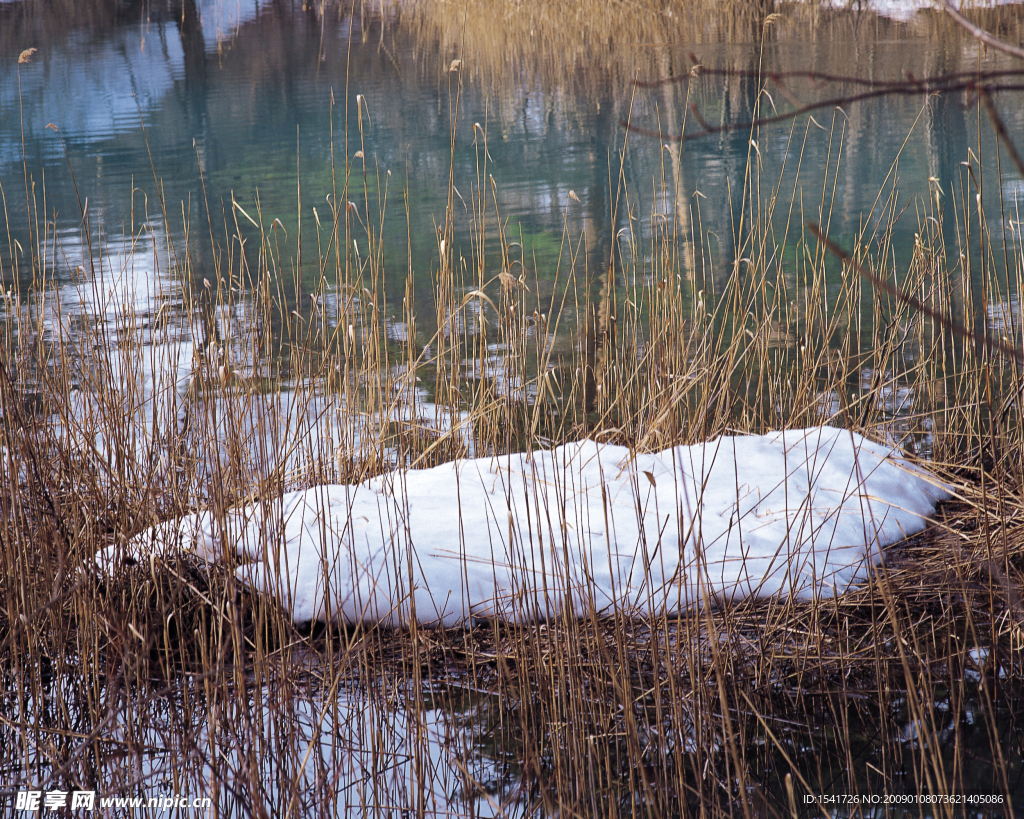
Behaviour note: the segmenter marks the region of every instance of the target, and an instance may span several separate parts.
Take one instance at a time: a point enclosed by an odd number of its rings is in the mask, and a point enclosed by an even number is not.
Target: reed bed
[[[653,218],[651,235],[619,234],[607,270],[586,270],[567,226],[556,271],[538,271],[504,221],[482,143],[475,179],[448,178],[449,205],[429,271],[409,271],[402,304],[384,299],[383,214],[402,203],[353,144],[332,163],[335,210],[317,215],[318,277],[311,288],[276,220],[253,203],[235,203],[228,225],[171,225],[172,202],[139,218],[120,247],[87,219],[73,261],[30,196],[32,250],[8,256],[31,266],[31,286],[5,296],[0,400],[4,481],[0,511],[1,799],[27,789],[93,789],[105,796],[170,792],[212,797],[215,815],[408,814],[547,815],[867,816],[881,809],[868,797],[928,796],[932,802],[888,804],[906,815],[978,815],[1021,807],[1024,521],[1020,368],[871,287],[808,233],[800,206],[750,158],[735,260],[714,258],[695,201],[686,238],[675,221]],[[390,469],[425,466],[468,454],[521,451],[588,436],[649,451],[732,432],[818,424],[837,424],[897,443],[930,463],[957,491],[929,530],[895,547],[859,590],[810,604],[775,598],[669,617],[644,611],[518,627],[494,621],[461,629],[296,627],[284,611],[238,584],[230,565],[209,565],[189,555],[155,556],[109,578],[93,570],[93,555],[159,521],[202,508],[221,509],[323,481],[355,482]],[[921,203],[910,263],[893,270],[894,191],[883,191],[880,227],[848,248],[861,265],[966,327],[992,327],[1019,345],[1020,244],[979,230],[970,176],[984,170],[975,162],[952,204]],[[133,303],[124,286],[134,271],[166,270],[167,290]],[[188,248],[205,233],[216,249],[217,279],[196,275]],[[189,376],[153,389],[156,356],[172,354]],[[413,275],[430,275],[434,302],[416,303]],[[453,130],[457,124],[460,66],[448,70]],[[814,216],[825,225],[834,201],[824,185]],[[89,309],[70,310],[68,280]],[[613,191],[628,211],[630,191]]]

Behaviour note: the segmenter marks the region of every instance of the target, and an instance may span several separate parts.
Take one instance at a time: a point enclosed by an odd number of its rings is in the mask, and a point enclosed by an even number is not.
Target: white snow
[[[128,352],[117,349],[105,350],[91,373],[82,376],[82,387],[69,393],[72,417],[66,419],[71,440],[86,451],[93,448],[105,462],[119,452],[131,453],[135,464],[143,466],[163,457],[162,443],[177,433],[183,423],[187,393],[193,377],[194,344],[190,341],[175,339]],[[119,416],[124,423],[115,430],[108,430],[104,419]]]
[[[519,621],[608,613],[614,607],[639,613],[673,612],[701,602],[720,604],[752,596],[790,595],[799,599],[831,596],[866,578],[882,547],[922,529],[937,502],[950,496],[942,484],[889,449],[846,430],[819,427],[753,436],[726,437],[652,454],[637,454],[623,447],[584,441],[544,451],[454,461],[431,469],[395,471],[356,485],[323,485],[229,511],[219,520],[209,511],[162,523],[96,556],[101,569],[113,572],[123,559],[181,547],[212,561],[231,556],[243,562],[236,574],[253,588],[277,598],[296,622],[331,619],[399,626],[412,621],[450,626],[479,616]]]
[[[933,0],[868,0],[864,2],[849,0],[833,0],[830,4],[834,9],[843,9],[861,11],[871,10],[880,16],[903,22],[911,21],[920,11],[927,11],[938,14],[943,14],[942,4]],[[960,10],[987,9],[1002,5],[1008,5],[1018,0],[979,0],[965,3],[961,0],[956,0],[954,6]]]

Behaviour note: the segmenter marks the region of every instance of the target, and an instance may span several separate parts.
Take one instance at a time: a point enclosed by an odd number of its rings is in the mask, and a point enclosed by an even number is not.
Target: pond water
[[[901,277],[933,213],[950,255],[965,253],[959,273],[980,282],[986,272],[979,246],[959,233],[980,184],[988,229],[1012,260],[1017,252],[1016,199],[1024,186],[1009,162],[996,163],[995,139],[974,95],[963,89],[862,98],[752,130],[744,123],[791,107],[860,94],[857,78],[884,81],[1013,67],[1009,57],[984,48],[927,4],[857,4],[854,10],[792,4],[770,18],[749,10],[724,15],[696,6],[688,18],[619,16],[560,27],[523,13],[503,19],[477,7],[461,26],[412,2],[313,13],[297,3],[188,1],[161,6],[97,3],[64,15],[47,14],[31,3],[0,4],[0,176],[5,206],[0,261],[5,287],[29,293],[36,256],[47,258],[46,283],[80,306],[70,286],[98,289],[109,323],[126,303],[142,315],[159,311],[152,289],[185,275],[193,286],[231,284],[234,325],[250,326],[245,301],[268,280],[299,314],[360,324],[329,267],[342,242],[340,266],[372,266],[372,290],[388,342],[429,348],[438,327],[433,288],[445,255],[465,292],[476,286],[497,301],[499,272],[512,271],[526,284],[526,313],[560,314],[552,368],[579,344],[579,300],[614,293],[621,302],[654,274],[659,253],[675,258],[694,299],[720,292],[734,270],[750,264],[796,291],[802,277],[806,221],[821,221],[846,248],[858,241],[882,257],[882,269]],[[888,417],[914,413],[914,391],[894,375],[869,368],[848,382],[854,392],[883,380],[879,409]],[[1019,301],[1011,280],[991,285],[983,312],[995,332],[1019,328]],[[995,103],[1010,134],[1024,127],[1024,92],[997,93]],[[467,381],[501,376],[500,349],[461,362]],[[757,73],[823,71],[841,79],[769,81],[759,97]],[[510,375],[499,389],[514,399],[531,401],[537,389]],[[185,336],[212,337],[188,311],[178,319]],[[1017,5],[989,11],[993,26],[1014,25]],[[260,369],[237,337],[235,362],[251,375]],[[695,58],[708,69],[701,77],[649,87],[633,85],[689,76]],[[436,400],[433,373],[416,388],[421,404]],[[468,329],[498,318],[482,299]],[[742,126],[678,143],[672,136],[699,131]],[[842,403],[827,390],[820,398],[826,417]],[[833,291],[841,276],[838,261],[825,260]],[[954,318],[970,323],[970,305],[953,303]],[[780,329],[781,346],[797,347],[799,334]],[[332,244],[334,214],[348,231]],[[24,65],[15,58],[27,48],[39,49]],[[873,344],[872,327],[863,327],[862,343]]]
[[[115,240],[149,223],[167,229],[179,256],[188,247],[195,281],[226,276],[230,235],[252,236],[252,225],[232,208],[232,200],[267,226],[279,219],[306,291],[320,278],[318,242],[328,231],[332,202],[343,194],[382,235],[384,290],[391,308],[401,303],[408,269],[425,299],[439,255],[436,227],[444,225],[449,171],[454,173],[457,255],[474,258],[469,216],[481,196],[509,240],[521,241],[524,264],[551,291],[558,267],[566,276],[564,237],[585,251],[575,265],[596,281],[608,271],[615,236],[635,234],[642,252],[659,220],[676,224],[674,239],[690,270],[722,278],[745,249],[740,204],[751,181],[762,207],[775,186],[785,211],[795,199],[794,236],[805,219],[828,221],[832,236],[848,246],[866,223],[892,224],[896,257],[907,259],[919,217],[937,191],[949,217],[959,196],[963,163],[982,156],[990,227],[1000,234],[999,193],[1012,205],[1023,184],[1006,161],[998,178],[991,127],[978,128],[977,101],[963,91],[878,97],[820,109],[813,116],[674,144],[668,136],[698,130],[698,117],[712,126],[743,123],[767,109],[848,96],[860,89],[851,82],[774,85],[758,100],[756,79],[743,72],[813,71],[882,81],[1011,66],[1009,58],[980,47],[939,13],[905,3],[837,13],[789,7],[754,40],[754,30],[713,18],[673,24],[670,17],[583,48],[539,32],[534,62],[513,23],[502,33],[467,26],[460,47],[456,33],[412,4],[374,4],[373,12],[311,14],[295,3],[205,1],[155,6],[97,4],[95,15],[54,20],[26,2],[0,5],[0,177],[6,205],[2,259],[5,280],[30,277],[26,176],[34,218],[52,219],[56,239],[70,266],[81,263],[82,206],[93,230]],[[632,83],[687,75],[693,54],[707,67],[736,74],[634,89]],[[1024,127],[1024,97],[1017,91],[997,95],[997,105],[1011,134]],[[664,131],[664,139],[628,135],[621,123],[628,118],[636,127]],[[500,268],[500,248],[491,243],[486,269]],[[39,51],[20,67],[15,57],[32,46]],[[779,266],[783,275],[797,275],[793,257]],[[759,170],[747,179],[748,160],[756,155]],[[57,279],[69,276],[68,265],[57,265]],[[955,243],[954,219],[945,228]]]
[[[157,678],[128,687],[114,674],[94,691],[89,678],[71,667],[64,675],[43,674],[38,690],[4,672],[0,699],[9,715],[33,714],[27,750],[15,765],[4,764],[5,788],[37,787],[52,791],[60,785],[48,733],[69,720],[78,732],[87,731],[96,719],[93,709],[120,711],[124,698],[131,701],[131,718],[108,721],[91,758],[76,763],[69,777],[75,789],[97,788],[97,798],[212,798],[214,813],[150,811],[145,815],[252,816],[257,805],[271,815],[393,816],[398,815],[508,817],[559,815],[544,804],[545,777],[558,777],[558,725],[549,725],[550,737],[534,736],[531,702],[482,690],[457,674],[420,692],[407,680],[382,675],[367,686],[333,676],[325,656],[299,650],[291,658],[292,667],[260,685],[249,676],[234,692],[205,686],[203,673],[184,673],[168,688]],[[967,793],[981,798],[956,813],[965,816],[1009,815],[1023,805],[1020,703],[1009,690],[992,706],[980,677],[986,652],[975,649],[954,691],[939,687],[934,702],[912,704],[915,694],[848,691],[808,698],[780,684],[761,724],[751,720],[739,742],[746,749],[748,798],[754,815],[773,816],[787,803],[786,772],[799,776],[799,815],[923,817],[948,815],[941,810],[909,803],[914,794],[960,793],[947,779],[963,764]],[[700,808],[696,794],[714,791],[696,781],[699,760],[725,771],[728,753],[722,741],[665,704],[663,714],[649,691],[637,693],[634,717],[642,721],[642,748],[630,752],[624,729],[589,736],[595,755],[614,760],[621,770],[579,801],[599,815],[630,815],[644,800],[628,794],[628,771],[638,753],[645,766],[673,765],[683,784],[663,795],[675,816]],[[812,798],[845,792],[856,797],[817,805]],[[944,771],[922,771],[922,765],[940,758]],[[996,724],[1003,757],[992,746],[991,725]],[[998,772],[1009,771],[1009,804]],[[1011,685],[1004,669],[995,669],[1000,685]],[[849,732],[846,746],[836,734]]]

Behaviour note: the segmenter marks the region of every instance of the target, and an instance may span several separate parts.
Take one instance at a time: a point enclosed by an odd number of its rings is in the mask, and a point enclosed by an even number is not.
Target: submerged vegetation
[[[641,214],[621,169],[641,136],[621,130],[605,193],[612,227],[607,237],[574,229],[579,193],[557,190],[565,229],[541,266],[526,228],[512,229],[488,148],[499,126],[460,120],[460,96],[474,71],[497,84],[501,58],[484,47],[493,4],[480,2],[394,13],[438,48],[453,153],[445,175],[447,205],[430,232],[430,266],[415,270],[408,190],[355,139],[388,118],[356,95],[344,109],[353,120],[322,161],[315,209],[301,210],[310,182],[298,174],[300,224],[257,201],[229,201],[221,220],[200,220],[183,204],[132,191],[134,221],[115,237],[88,209],[86,180],[68,178],[82,196],[80,237],[59,233],[25,160],[24,217],[19,192],[6,189],[0,372],[0,738],[0,800],[12,805],[19,790],[95,790],[101,795],[210,795],[220,816],[469,814],[473,815],[752,816],[980,815],[1024,808],[1024,668],[1024,433],[1020,364],[981,339],[1021,347],[1019,300],[1024,261],[1016,202],[1002,197],[1005,148],[956,156],[958,187],[925,176],[925,194],[905,205],[894,172],[855,236],[834,237],[853,259],[843,263],[807,225],[828,231],[848,137],[845,111],[787,125],[785,167],[772,177],[761,159],[758,130],[743,135],[747,163],[735,188],[680,198],[679,148],[666,146],[653,200],[668,207]],[[456,629],[294,626],[288,613],[238,583],[231,567],[181,555],[152,557],[109,579],[92,571],[94,554],[163,520],[207,508],[217,513],[288,490],[441,463],[460,456],[536,449],[588,437],[650,452],[731,432],[756,432],[824,423],[850,428],[928,462],[956,491],[927,531],[899,544],[859,590],[809,603],[780,598],[658,617],[613,616],[523,626],[494,621]],[[527,62],[546,3],[511,17],[505,58]],[[718,20],[744,20],[758,43],[777,22],[763,4],[731,3]],[[697,77],[674,103],[672,134],[695,98],[705,118],[720,87]],[[616,77],[626,117],[667,109],[664,95],[646,107],[628,72]],[[729,236],[704,224],[705,202],[719,195],[730,207]],[[827,166],[804,165],[804,145],[827,132]],[[474,139],[472,167],[457,160],[455,133]],[[766,82],[745,77],[759,113]],[[793,20],[826,11],[815,3],[791,8]],[[912,246],[898,246],[896,226],[910,221]],[[873,285],[858,266],[899,290],[898,297]],[[966,93],[961,102],[985,117],[981,101]],[[971,331],[965,341],[935,315]],[[984,186],[1000,190],[992,216]],[[542,58],[557,61],[559,39]]]

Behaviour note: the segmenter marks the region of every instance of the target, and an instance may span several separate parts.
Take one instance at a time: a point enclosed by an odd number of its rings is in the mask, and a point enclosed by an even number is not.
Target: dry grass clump
[[[259,608],[243,589],[238,588],[229,569],[221,564],[210,564],[188,553],[176,553],[168,556],[154,555],[144,562],[127,561],[124,570],[111,577],[97,577],[95,616],[105,641],[114,646],[134,643],[133,650],[124,653],[149,664],[148,672],[166,678],[185,669],[208,668],[212,659],[223,655],[236,656],[233,640],[241,638],[244,643],[236,648],[240,656],[256,648],[254,615]]]

